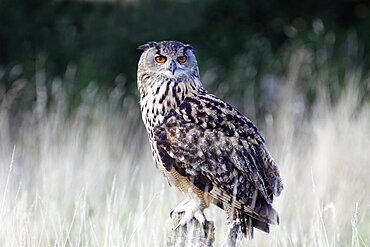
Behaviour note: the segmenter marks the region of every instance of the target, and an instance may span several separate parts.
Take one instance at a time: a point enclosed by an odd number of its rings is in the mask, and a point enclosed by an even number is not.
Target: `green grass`
[[[47,106],[43,89],[38,83],[38,97],[31,110],[23,110],[14,115],[11,111],[13,102],[11,92],[2,96],[0,108],[0,246],[163,246],[171,226],[169,211],[183,199],[181,193],[169,186],[164,178],[154,165],[145,131],[140,119],[138,99],[126,98],[122,103],[119,98],[119,89],[104,98],[93,85],[82,91],[83,102],[67,117],[66,93],[60,86],[59,81],[54,81],[51,104]],[[358,101],[363,92],[357,89],[355,80],[361,80],[356,71],[348,71],[343,92],[333,103],[323,86],[317,88],[318,95],[309,109],[301,97],[299,77],[294,74],[301,67],[294,60],[286,76],[280,79],[276,100],[272,112],[259,122],[271,152],[280,166],[285,188],[281,196],[273,203],[280,214],[280,226],[273,226],[269,235],[256,231],[254,241],[242,240],[239,246],[370,246],[370,101]],[[216,233],[216,246],[220,246],[226,232],[226,218],[222,210],[212,207],[206,210],[207,218],[215,221]],[[327,77],[313,70],[311,77],[325,81]],[[249,105],[244,105],[246,111],[252,111]]]

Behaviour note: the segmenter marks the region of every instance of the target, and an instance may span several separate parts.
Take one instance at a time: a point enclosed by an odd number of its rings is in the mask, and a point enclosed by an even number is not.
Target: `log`
[[[182,216],[183,215],[179,214],[173,217],[173,226],[171,230],[168,235],[167,243],[166,247],[208,247],[212,247],[215,239],[214,227],[214,223],[211,221],[206,221],[204,226],[200,224],[197,220],[193,218],[190,222],[183,226],[177,226]]]

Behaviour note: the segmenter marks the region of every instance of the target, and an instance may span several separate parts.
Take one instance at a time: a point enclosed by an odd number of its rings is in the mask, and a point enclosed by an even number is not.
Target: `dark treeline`
[[[77,69],[72,85],[77,91],[85,87],[92,81],[103,87],[112,87],[119,81],[124,82],[130,93],[134,92],[137,61],[139,54],[136,50],[137,46],[149,40],[161,40],[165,39],[178,40],[192,44],[197,51],[202,72],[216,67],[218,80],[215,84],[224,82],[235,73],[235,62],[241,54],[247,54],[248,62],[245,66],[254,66],[257,71],[261,71],[269,60],[286,46],[301,43],[314,49],[319,48],[331,37],[333,50],[330,58],[334,63],[344,56],[354,56],[352,60],[367,69],[370,44],[370,4],[366,1],[315,1],[311,0],[297,1],[286,0],[248,1],[207,0],[201,1],[191,0],[173,1],[165,0],[153,1],[145,0],[126,3],[112,2],[57,1],[43,0],[0,0],[0,89],[7,91],[17,77],[26,78],[30,84],[34,83],[37,69],[45,70],[46,84],[50,84],[53,77],[63,78],[69,65]],[[354,35],[357,49],[356,55],[347,54],[348,38],[349,34]],[[232,89],[231,93],[238,91],[249,81],[243,77],[234,80],[247,80],[244,84],[230,82]],[[21,65],[21,70],[15,77],[12,73],[15,65]]]

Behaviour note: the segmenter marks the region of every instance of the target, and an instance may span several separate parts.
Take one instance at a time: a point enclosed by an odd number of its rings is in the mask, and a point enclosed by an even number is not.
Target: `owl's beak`
[[[172,72],[173,76],[177,68],[176,63],[173,61],[171,61],[170,67],[170,71]]]

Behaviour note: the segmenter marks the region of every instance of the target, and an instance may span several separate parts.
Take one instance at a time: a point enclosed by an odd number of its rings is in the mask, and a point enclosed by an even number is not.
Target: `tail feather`
[[[227,214],[229,228],[229,232],[233,233],[228,235],[231,240],[241,232],[246,239],[252,239],[254,234],[254,228],[262,231],[268,233],[270,232],[270,224],[279,224],[279,216],[275,209],[271,205],[266,203],[262,204],[260,203],[258,207],[255,207],[254,212],[250,213],[250,212],[243,211],[228,204],[219,201],[214,203],[221,208],[224,209]]]
[[[270,232],[269,224],[268,223],[253,219],[252,220],[252,225],[253,227],[265,232],[268,233]]]
[[[268,203],[266,201],[262,196],[258,194],[255,200],[255,205],[252,206],[250,205],[243,204],[243,202],[239,200],[233,200],[232,196],[225,194],[225,192],[215,187],[214,187],[210,193],[212,197],[214,204],[223,209],[224,209],[231,218],[237,218],[232,216],[234,213],[238,214],[241,212],[245,213],[249,215],[253,218],[258,220],[262,222],[266,222],[272,224],[279,224],[279,218],[278,214],[274,208]]]
[[[244,237],[251,240],[252,238],[253,240],[254,232],[254,228],[256,228],[267,233],[269,233],[270,228],[269,227],[269,223],[263,222],[252,218],[252,217],[245,215],[247,214],[242,214],[240,217],[240,221],[241,223],[240,228],[242,233]]]
[[[269,224],[274,224],[276,221],[278,225],[278,219],[273,223],[268,220],[264,221],[257,219],[256,219],[245,213],[238,211],[233,211],[234,214],[228,216],[229,224],[231,228],[238,228],[239,230],[245,238],[249,239],[253,239],[254,232],[254,228],[258,229],[264,232],[268,233],[270,232],[270,228]]]
[[[244,212],[247,213],[255,219],[259,220],[260,221],[272,224],[279,224],[279,216],[275,209],[273,208],[271,204],[267,203],[265,199],[259,194],[258,194],[256,198],[254,207],[253,212],[255,214],[249,214],[248,212]]]

